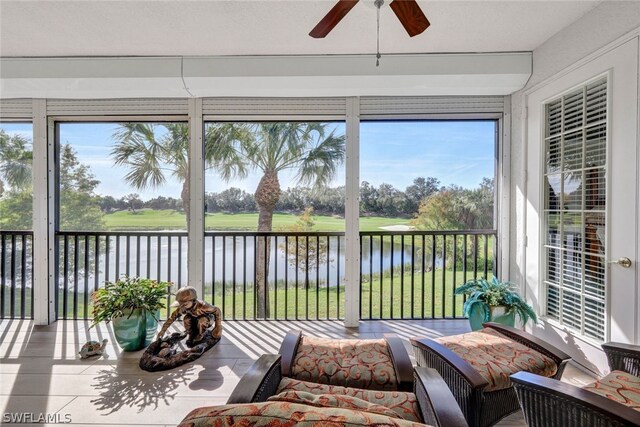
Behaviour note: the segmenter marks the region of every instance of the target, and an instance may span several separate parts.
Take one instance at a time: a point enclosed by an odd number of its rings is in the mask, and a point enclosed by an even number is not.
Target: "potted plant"
[[[115,282],[105,282],[105,286],[97,290],[92,294],[93,310],[93,322],[92,327],[103,321],[107,323],[112,321],[115,337],[119,345],[126,351],[134,351],[139,350],[149,345],[156,334],[159,314],[159,310],[165,307],[164,302],[169,293],[171,282],[158,282],[151,279],[123,276]]]
[[[473,331],[482,329],[482,323],[491,321],[514,327],[516,314],[525,325],[530,318],[537,323],[537,317],[531,306],[526,303],[518,293],[513,290],[513,285],[506,281],[499,281],[495,276],[490,283],[484,278],[469,281],[457,288],[454,293],[458,295],[464,294],[468,296],[463,307],[464,315],[468,317]]]

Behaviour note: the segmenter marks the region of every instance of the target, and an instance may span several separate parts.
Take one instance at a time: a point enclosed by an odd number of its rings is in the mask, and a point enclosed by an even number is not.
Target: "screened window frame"
[[[538,252],[540,261],[538,271],[540,295],[539,301],[540,313],[540,318],[558,328],[565,328],[578,336],[582,340],[598,347],[604,342],[610,340],[611,331],[610,282],[609,265],[607,255],[610,251],[610,229],[609,220],[611,216],[609,198],[611,187],[609,176],[611,168],[611,146],[610,121],[612,105],[611,97],[612,81],[612,72],[609,70],[542,101],[540,105],[540,134],[541,138],[540,151],[540,168],[538,172],[540,178],[539,199],[540,203],[539,234]],[[604,164],[606,204],[604,211],[605,221],[604,268],[604,301],[603,328],[604,335],[602,341],[584,333],[585,325],[584,316],[585,306],[581,303],[581,326],[579,330],[562,322],[562,305],[559,306],[560,319],[556,319],[548,316],[548,296],[549,286],[547,282],[547,242],[548,224],[546,214],[546,166],[547,122],[546,107],[551,103],[579,90],[585,91],[589,85],[602,79],[606,79],[606,119],[600,122],[606,124],[605,149],[606,160]],[[583,279],[581,286],[580,298],[583,303],[585,296],[584,288],[585,284]],[[583,126],[577,129],[584,129],[588,126],[583,122]],[[560,146],[562,155],[564,151],[564,146]],[[583,207],[580,212],[585,212],[587,208]],[[560,296],[563,286],[559,285]],[[579,171],[585,171],[584,165]],[[586,253],[583,246],[582,255]],[[557,174],[562,176],[562,170]],[[583,203],[586,201],[583,193]],[[582,234],[584,235],[584,224]],[[560,131],[563,136],[564,131]]]

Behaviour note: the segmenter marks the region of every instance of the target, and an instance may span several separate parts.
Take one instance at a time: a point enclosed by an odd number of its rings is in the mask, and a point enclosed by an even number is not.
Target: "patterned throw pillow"
[[[211,426],[222,427],[228,426],[261,427],[303,426],[316,427],[357,427],[374,425],[380,427],[419,427],[425,425],[379,414],[340,408],[332,408],[316,407],[286,402],[273,402],[267,402],[229,405],[199,408],[192,411],[185,417],[178,427],[207,427]]]
[[[595,382],[584,387],[584,389],[602,396],[608,399],[614,400],[635,410],[640,412],[640,378],[622,371],[612,371],[610,374]]]

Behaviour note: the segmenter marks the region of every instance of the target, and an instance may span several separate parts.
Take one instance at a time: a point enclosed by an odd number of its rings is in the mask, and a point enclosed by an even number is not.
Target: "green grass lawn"
[[[186,230],[186,220],[184,214],[173,210],[156,210],[145,209],[137,211],[135,214],[128,211],[120,211],[104,215],[105,226],[109,230],[167,230],[171,229]],[[258,213],[231,214],[215,213],[205,215],[205,230],[243,230],[250,231],[257,229]],[[379,230],[382,226],[397,225],[409,225],[411,219],[403,218],[361,217],[360,222],[360,230]],[[330,216],[314,215],[315,231],[344,231],[345,226],[344,218]],[[298,215],[290,214],[275,213],[273,217],[273,230],[280,230],[292,226],[298,219]]]
[[[402,274],[398,271],[392,277],[388,274],[383,275],[381,287],[379,275],[375,275],[370,283],[366,274],[363,279],[361,297],[361,316],[362,320],[384,318],[435,318],[462,317],[463,297],[453,295],[453,289],[464,282],[465,278],[461,272],[457,272],[455,276],[451,270],[436,269],[434,273],[428,272],[423,275],[419,272]],[[296,295],[296,286],[291,282],[285,292],[283,281],[278,283],[277,290],[271,289],[268,294],[271,319],[332,319],[344,317],[344,305],[345,289],[343,285],[339,286],[327,287],[322,284],[317,290],[315,282],[310,282],[307,293],[302,278]],[[215,297],[212,297],[211,283],[205,284],[205,299],[220,307],[224,314],[225,319],[253,319],[255,311],[253,283],[246,283],[247,292],[244,292],[243,283],[237,283],[234,298],[233,285],[229,280],[225,286],[223,300],[222,283],[216,282]],[[73,293],[69,290],[66,317],[73,318]],[[83,318],[84,308],[84,293],[78,293],[78,318]],[[59,302],[59,317],[63,317],[62,294],[61,290]],[[167,315],[166,309],[161,311],[161,316],[164,320]],[[91,302],[87,310],[91,318]],[[467,280],[472,278],[468,272]]]

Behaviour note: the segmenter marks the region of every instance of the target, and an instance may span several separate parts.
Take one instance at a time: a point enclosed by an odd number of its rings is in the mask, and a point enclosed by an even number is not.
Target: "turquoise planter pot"
[[[497,307],[491,307],[491,311],[490,322],[494,322],[509,326],[514,327],[515,323],[515,313],[505,314],[506,307],[502,306]],[[484,321],[481,310],[479,306],[475,306],[470,310],[469,320],[472,330],[474,331],[482,329],[482,324]]]
[[[159,310],[155,314],[155,319],[149,312],[145,312],[146,314],[146,326],[145,330],[146,334],[144,347],[149,346],[154,339],[157,332],[158,322],[156,319],[159,318]]]
[[[116,340],[120,346],[125,351],[136,351],[144,348],[152,342],[157,330],[157,320],[149,313],[145,310],[140,309],[136,309],[132,312],[131,310],[125,311],[123,316],[112,319],[113,328]]]

